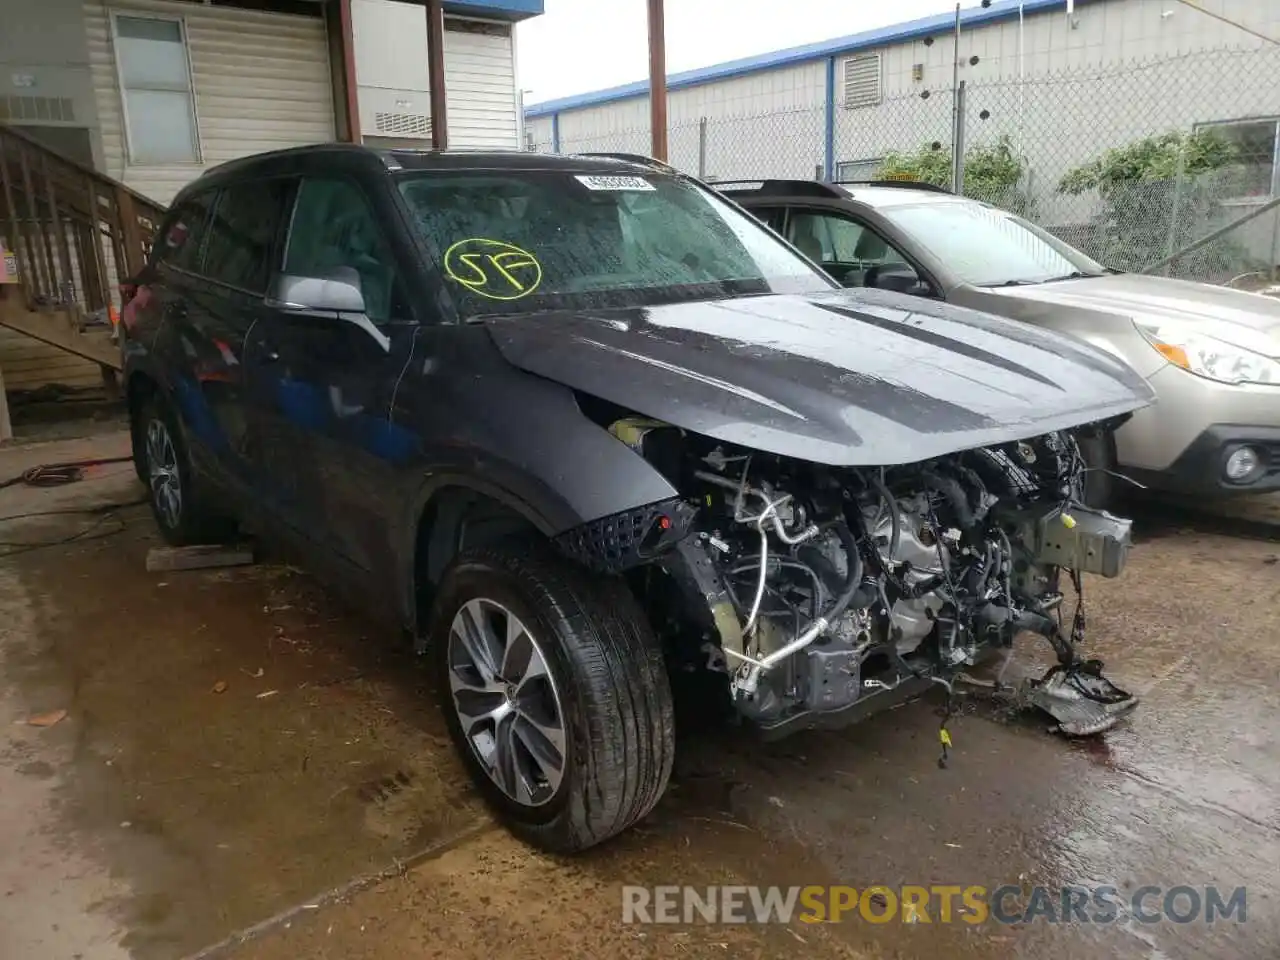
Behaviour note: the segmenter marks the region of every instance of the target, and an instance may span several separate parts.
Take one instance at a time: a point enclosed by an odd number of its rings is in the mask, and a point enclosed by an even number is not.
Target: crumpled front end
[[[773,738],[811,727],[844,725],[930,687],[945,688],[949,711],[953,686],[962,673],[1029,631],[1052,645],[1058,663],[1022,693],[1022,701],[1053,716],[1066,735],[1092,735],[1113,727],[1138,701],[1102,677],[1102,665],[1079,656],[1085,623],[1081,605],[1068,628],[1060,624],[1064,572],[1081,595],[1083,575],[1121,576],[1130,546],[1130,521],[1086,507],[1079,500],[1085,468],[1072,433],[1061,431],[893,467],[832,467],[736,447],[653,420],[622,418],[611,424],[612,432],[665,475],[680,496],[563,535],[561,546],[586,565],[629,576],[664,636],[676,671],[718,674],[734,711]],[[940,734],[944,753],[949,741],[945,720]]]

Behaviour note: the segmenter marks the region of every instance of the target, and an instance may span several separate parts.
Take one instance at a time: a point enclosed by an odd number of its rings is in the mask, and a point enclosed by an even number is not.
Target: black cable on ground
[[[92,507],[59,509],[0,516],[0,523],[47,516],[64,516],[69,515],[96,516],[90,523],[77,532],[64,537],[40,541],[0,541],[0,547],[9,548],[0,553],[0,559],[41,549],[108,537],[121,532],[127,527],[127,521],[118,516],[118,512],[123,509],[148,503],[147,497],[136,500],[104,504]],[[110,529],[99,531],[99,527],[109,521],[117,522]]]
[[[49,487],[66,485],[84,479],[86,470],[91,467],[132,461],[132,456],[97,458],[38,465],[27,470],[20,474],[0,482],[0,489],[20,484],[36,487]]]
[[[43,541],[0,541],[0,547],[6,548],[0,555],[0,559],[41,549],[112,536],[124,530],[128,524],[116,514],[120,509],[149,502],[144,498],[122,503],[112,503],[89,507],[53,509],[0,516],[0,523],[50,516],[80,515],[96,517],[86,527],[68,536]],[[131,456],[107,458],[96,458],[37,465],[16,476],[0,482],[0,489],[20,484],[40,488],[58,487],[83,480],[90,467],[133,461]],[[98,529],[111,520],[117,521],[115,525],[105,530]]]

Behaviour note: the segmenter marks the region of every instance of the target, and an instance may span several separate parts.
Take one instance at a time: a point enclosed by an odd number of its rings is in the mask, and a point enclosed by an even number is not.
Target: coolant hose
[[[847,553],[847,567],[845,583],[829,612],[823,615],[828,622],[833,622],[841,616],[850,605],[862,582],[863,562],[856,542],[846,523],[837,523],[834,529]]]
[[[961,528],[967,530],[975,526],[975,518],[974,513],[962,486],[957,479],[942,476],[933,471],[922,471],[921,476],[946,498],[955,513]]]
[[[891,526],[891,540],[887,552],[890,563],[897,556],[901,535],[901,520],[899,508],[895,499],[879,477],[871,473],[871,483],[889,510]]]

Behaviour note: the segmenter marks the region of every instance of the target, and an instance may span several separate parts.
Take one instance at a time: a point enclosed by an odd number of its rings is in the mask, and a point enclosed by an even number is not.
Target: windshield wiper
[[[1041,282],[1050,283],[1075,279],[1090,278],[1094,278],[1105,275],[1098,273],[1091,273],[1077,270],[1064,275],[1048,278]]]
[[[1036,285],[1042,281],[1020,279],[1009,279],[1011,280],[980,284],[976,285],[986,288],[994,288],[1011,287],[1029,285]]]

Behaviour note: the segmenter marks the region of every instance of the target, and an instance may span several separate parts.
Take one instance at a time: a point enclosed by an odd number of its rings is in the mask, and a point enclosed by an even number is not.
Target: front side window
[[[157,164],[179,162],[199,162],[200,155],[187,49],[181,21],[148,17],[116,16],[114,48],[126,118],[129,158],[135,164]]]
[[[1106,272],[1105,268],[1082,253],[1011,213],[979,202],[941,202],[885,206],[883,215],[941,261],[965,283],[980,286],[1003,286],[1041,283],[1080,276],[1097,276]]]
[[[532,170],[417,173],[402,176],[398,186],[464,317],[562,308],[623,307],[769,293],[828,291],[833,284],[765,230],[757,221],[688,181],[664,174],[618,175]]]
[[[904,263],[905,259],[876,232],[847,217],[825,213],[796,211],[792,214],[788,227],[788,239],[813,259],[826,264],[867,266],[891,263]]]
[[[272,252],[290,191],[290,181],[278,179],[238,183],[221,190],[209,226],[203,268],[204,275],[212,279],[256,294],[265,292],[272,268]]]
[[[409,311],[404,299],[398,269],[390,247],[364,194],[354,183],[345,179],[303,179],[296,202],[283,267],[285,275],[306,277],[331,277],[344,268],[351,268],[358,274],[368,317],[375,322],[407,318]]]

